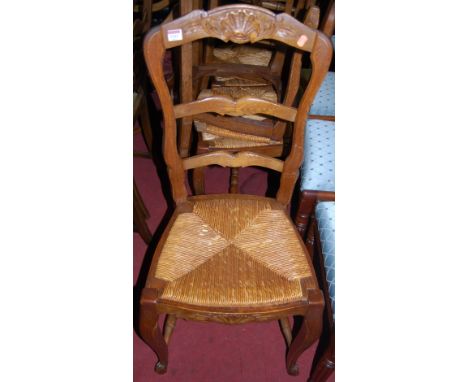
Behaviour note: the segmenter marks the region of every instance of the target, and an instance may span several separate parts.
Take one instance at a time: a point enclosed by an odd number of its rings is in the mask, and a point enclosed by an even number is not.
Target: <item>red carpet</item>
[[[158,375],[153,370],[157,357],[144,342],[134,333],[134,382],[150,381],[183,382],[189,381],[206,382],[218,381],[227,382],[243,381],[260,382],[307,381],[316,344],[303,354],[299,361],[300,375],[293,378],[286,373],[285,358],[286,347],[278,322],[236,325],[226,325],[178,320],[169,347],[169,367],[166,375]],[[154,232],[159,227],[168,207],[155,166],[149,159],[134,158],[134,177],[151,216],[148,222],[150,230]],[[239,184],[242,193],[264,195],[266,190],[267,173],[257,169],[241,169]],[[209,168],[206,175],[206,193],[227,192],[228,182],[228,171],[221,168]],[[145,256],[147,247],[139,235],[134,234],[134,283],[137,283]],[[136,136],[134,144],[136,149],[141,150],[145,149],[140,136]],[[328,381],[334,381],[334,374]]]

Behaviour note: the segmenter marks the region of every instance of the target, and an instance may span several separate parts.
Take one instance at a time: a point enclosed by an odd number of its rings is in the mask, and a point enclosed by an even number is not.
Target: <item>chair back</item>
[[[320,31],[312,29],[301,23],[293,17],[284,13],[276,15],[271,11],[254,6],[236,4],[216,8],[209,11],[196,10],[180,18],[154,28],[147,33],[144,44],[144,53],[150,76],[160,99],[164,117],[164,127],[163,154],[168,170],[174,201],[178,204],[186,201],[188,194],[185,184],[185,170],[212,165],[233,167],[260,166],[281,172],[280,186],[275,199],[286,206],[290,202],[303,157],[304,130],[310,105],[327,73],[332,55],[332,45],[330,39]],[[268,39],[274,40],[309,53],[313,71],[309,83],[297,108],[292,107],[253,97],[243,97],[236,101],[224,96],[213,96],[200,100],[174,105],[163,72],[163,59],[166,50],[205,38],[215,38],[239,44],[252,43]],[[291,151],[284,161],[257,153],[246,151],[234,153],[218,151],[197,155],[182,159],[177,149],[177,130],[176,119],[208,112],[234,116],[258,114],[270,116],[294,123]]]

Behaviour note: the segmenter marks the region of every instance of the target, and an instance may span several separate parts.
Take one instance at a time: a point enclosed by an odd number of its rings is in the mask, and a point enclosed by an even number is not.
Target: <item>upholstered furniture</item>
[[[333,117],[334,120],[335,112],[335,72],[328,72],[326,77],[319,91],[312,104],[310,109],[309,114],[314,116],[314,118],[323,119],[327,120],[332,118],[322,118],[325,117]]]
[[[309,230],[306,242],[308,248],[311,252],[318,279],[325,296],[324,326],[313,365],[309,381],[307,382],[326,382],[334,370],[335,366],[334,336],[335,334],[335,202],[319,202],[316,207],[315,212],[315,219]]]
[[[296,362],[303,351],[313,344],[320,335],[324,302],[306,249],[287,213],[302,159],[304,127],[309,107],[325,76],[331,59],[332,47],[329,39],[319,31],[308,28],[286,13],[278,15],[258,7],[242,5],[230,5],[208,11],[194,11],[183,17],[151,30],[145,40],[144,51],[148,69],[161,103],[164,116],[164,154],[176,209],[154,253],[146,283],[141,295],[139,325],[141,337],[158,355],[157,372],[164,373],[168,366],[168,344],[177,318],[235,324],[247,322],[279,320],[289,346],[286,358],[287,371],[291,374],[298,374]],[[206,38],[216,38],[240,44],[268,39],[279,41],[308,53],[314,69],[313,75],[300,103],[297,108],[253,97],[244,97],[236,100],[214,95],[200,100],[174,105],[163,75],[162,62],[166,50]],[[292,151],[284,161],[250,151],[235,152],[215,151],[184,158],[178,153],[176,119],[208,112],[238,116],[260,114],[270,115],[293,123]],[[275,199],[246,195],[233,194],[188,196],[184,171],[208,165],[218,165],[230,167],[262,166],[281,173],[281,182]],[[296,336],[292,338],[288,317],[301,315],[303,319]],[[166,313],[168,324],[162,333],[158,323],[158,316]]]
[[[308,119],[306,127],[304,149],[304,161],[301,169],[300,192],[297,210],[295,218],[295,223],[301,235],[304,236],[308,226],[316,204],[320,200],[326,200],[330,201],[335,199],[335,122],[331,121],[312,119]]]
[[[330,201],[335,200],[335,163],[334,152],[335,112],[335,72],[329,71],[310,108],[306,132],[304,163],[301,172],[301,183],[299,199],[295,218],[295,222],[301,235],[305,234],[317,202],[321,200]],[[321,29],[330,37],[334,46],[334,25],[335,21],[334,10],[334,0],[331,0],[321,23]]]

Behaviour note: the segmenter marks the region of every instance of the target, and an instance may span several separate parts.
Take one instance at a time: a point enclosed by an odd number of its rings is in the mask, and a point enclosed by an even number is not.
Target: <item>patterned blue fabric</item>
[[[305,190],[326,191],[335,191],[335,122],[331,121],[315,120],[308,120],[306,125],[304,147],[304,160],[301,172],[301,191]]]
[[[309,112],[310,114],[328,116],[335,116],[335,72],[328,72],[317,94],[311,107]]]
[[[335,202],[319,202],[316,207],[315,216],[317,223],[320,239],[324,261],[324,265],[331,303],[334,319],[335,317]]]

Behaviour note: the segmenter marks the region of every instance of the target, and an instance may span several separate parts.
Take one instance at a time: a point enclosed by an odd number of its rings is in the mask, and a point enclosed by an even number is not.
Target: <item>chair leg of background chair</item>
[[[140,301],[140,321],[139,325],[141,337],[150,347],[156,354],[158,358],[158,361],[155,367],[155,371],[160,374],[164,374],[167,370],[168,362],[168,347],[165,341],[158,324],[158,315],[155,306],[155,302],[157,298],[157,291],[150,289],[144,289]]]
[[[310,218],[312,214],[316,203],[316,199],[315,195],[311,194],[306,191],[302,191],[299,198],[299,202],[297,212],[295,218],[295,224],[300,235],[303,239],[308,227]]]
[[[292,340],[292,332],[290,322],[288,317],[284,317],[279,320],[280,322],[281,329],[286,341],[288,348],[291,344]]]
[[[166,317],[164,328],[164,339],[167,344],[169,344],[169,342],[176,324],[177,319],[175,315],[169,314]]]
[[[229,170],[231,170],[230,177],[230,186],[229,193],[235,194],[239,193],[238,184],[239,168],[233,167]]]
[[[326,336],[321,336],[327,338],[321,338],[320,341],[324,340],[327,341],[325,350],[318,361],[316,365],[314,365],[312,369],[310,379],[309,377],[308,382],[326,382],[331,375],[335,369],[335,362],[334,339],[334,330],[331,336],[327,333]]]
[[[291,346],[289,348],[286,359],[287,372],[291,375],[299,375],[299,369],[297,363],[299,356],[313,344],[319,337],[322,330],[322,325],[323,305],[321,306],[311,306],[304,317],[301,327],[297,335],[292,342]]]
[[[205,170],[202,166],[197,168],[193,169],[193,183],[195,195],[200,195],[205,193],[205,187],[204,176]]]

